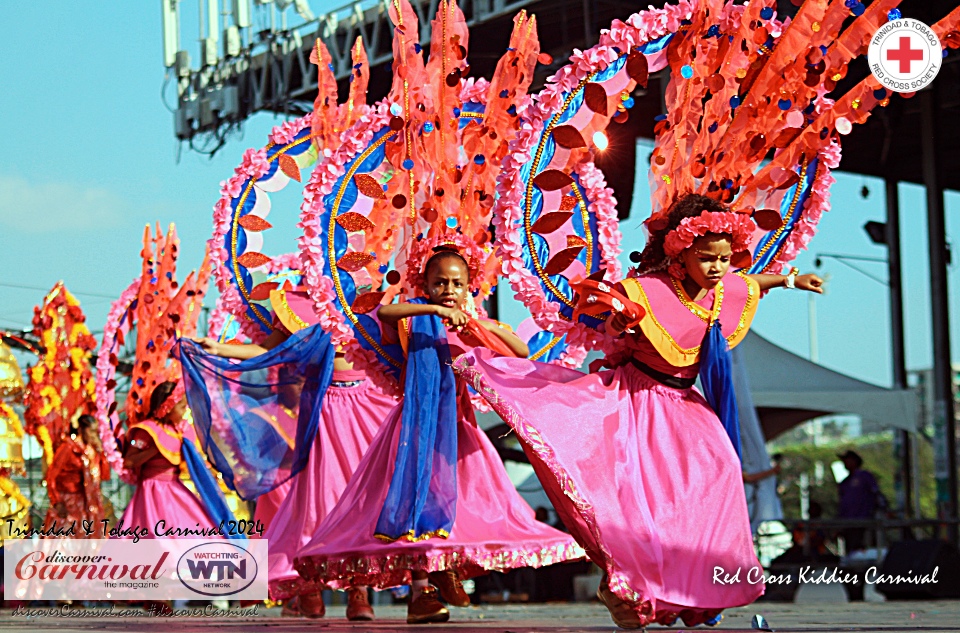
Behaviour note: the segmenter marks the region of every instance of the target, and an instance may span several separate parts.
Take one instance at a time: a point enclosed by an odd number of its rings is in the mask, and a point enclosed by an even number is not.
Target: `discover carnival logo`
[[[188,589],[202,595],[219,597],[230,596],[242,591],[251,585],[257,577],[258,567],[255,557],[245,549],[228,541],[206,543],[193,547],[181,556],[177,565],[177,573],[180,580]]]
[[[227,597],[239,600],[262,600],[267,598],[268,542],[262,538],[242,541],[186,539],[144,539],[137,542],[132,539],[11,539],[4,543],[4,599],[11,600],[153,600],[215,598]]]
[[[935,31],[923,22],[909,18],[897,18],[886,23],[873,35],[868,48],[868,62],[873,76],[886,88],[894,92],[903,93],[915,92],[929,85],[937,75],[942,64],[942,45]]]

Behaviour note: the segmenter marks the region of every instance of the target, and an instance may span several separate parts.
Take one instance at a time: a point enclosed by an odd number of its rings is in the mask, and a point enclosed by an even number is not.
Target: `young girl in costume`
[[[297,556],[296,565],[302,576],[339,587],[361,584],[384,588],[413,582],[413,591],[408,608],[407,623],[443,622],[450,614],[437,599],[437,586],[443,598],[457,607],[470,604],[460,580],[489,571],[548,564],[577,558],[582,554],[568,536],[534,519],[534,513],[514,489],[491,442],[477,426],[466,385],[453,376],[451,358],[478,344],[511,356],[526,356],[527,346],[511,332],[493,321],[473,319],[464,310],[482,256],[478,247],[456,234],[420,241],[408,265],[408,288],[421,288],[423,295],[408,302],[380,306],[377,314],[386,331],[393,325],[406,355],[403,401],[389,414],[338,503]]]
[[[72,523],[77,526],[77,535],[83,535],[79,528],[85,519],[98,527],[105,516],[104,504],[100,486],[103,474],[109,475],[109,465],[103,455],[95,417],[87,414],[79,415],[76,429],[62,440],[54,455],[46,474],[47,488],[50,505],[44,523],[44,530],[55,529],[57,525],[69,527]]]
[[[122,528],[143,528],[149,531],[145,538],[158,538],[155,530],[179,529],[192,530],[217,528],[217,524],[191,491],[180,480],[181,465],[185,465],[183,452],[184,442],[192,442],[195,436],[191,427],[182,423],[187,406],[182,390],[172,380],[157,385],[150,397],[150,407],[145,420],[130,427],[127,436],[127,446],[124,452],[124,467],[136,473],[136,489],[121,518]],[[180,538],[223,538],[218,535],[203,536],[180,535]]]
[[[761,292],[784,286],[822,293],[821,280],[814,275],[765,275],[727,274],[734,257],[746,248],[755,225],[749,215],[733,212],[709,197],[688,194],[674,204],[662,229],[653,233],[642,255],[640,272],[612,288],[601,282],[582,283],[578,311],[585,314],[613,307],[606,332],[621,335],[618,350],[605,359],[609,370],[588,374],[520,359],[498,357],[480,348],[457,361],[456,368],[516,431],[551,501],[574,537],[605,572],[598,595],[620,628],[640,628],[652,623],[716,624],[722,609],[750,603],[762,594],[761,568],[754,554],[739,457],[739,436],[727,345],[736,346],[748,332]],[[739,581],[717,581],[716,568],[731,576],[739,570]],[[699,369],[704,395],[693,387]]]
[[[123,528],[143,530],[147,538],[164,537],[182,538],[226,536],[233,539],[246,539],[241,533],[220,534],[219,527],[236,523],[217,480],[195,445],[196,434],[186,415],[181,365],[170,355],[179,336],[194,336],[209,274],[208,258],[180,283],[175,274],[180,245],[173,224],[164,236],[158,225],[153,233],[147,225],[143,238],[141,273],[111,306],[97,360],[96,399],[103,448],[111,465],[122,479],[138,487],[123,515]],[[136,331],[136,354],[132,367],[129,390],[124,402],[126,432],[117,411],[115,375],[119,364],[118,352],[125,338]],[[188,471],[194,492],[180,482],[180,471]]]
[[[269,583],[271,598],[285,601],[284,614],[320,618],[326,613],[321,593],[323,586],[301,578],[293,568],[294,555],[310,538],[325,516],[333,509],[382,422],[396,404],[396,399],[386,394],[367,377],[366,372],[356,370],[338,351],[333,360],[332,380],[325,393],[319,415],[319,421],[306,466],[301,472],[280,486],[258,498],[256,516],[268,526],[264,536],[269,542]],[[233,345],[206,338],[199,341],[205,351],[220,357],[242,360],[269,357],[269,353],[316,320],[310,301],[302,291],[280,290],[271,293],[271,305],[274,311],[274,332],[258,345]],[[373,620],[374,614],[364,586],[347,588],[347,619],[352,620]],[[286,388],[285,406],[279,407],[278,414],[290,417],[294,428],[297,423],[296,409],[302,385],[295,382]],[[274,512],[268,513],[261,509],[271,506]],[[242,363],[232,367],[241,370]]]

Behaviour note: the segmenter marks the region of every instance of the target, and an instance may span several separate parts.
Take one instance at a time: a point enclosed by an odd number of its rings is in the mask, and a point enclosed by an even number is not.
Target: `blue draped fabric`
[[[704,396],[711,407],[716,413],[728,435],[736,451],[738,458],[742,459],[741,453],[740,430],[738,411],[733,379],[731,354],[719,322],[715,321],[708,329],[701,345],[699,375]]]
[[[181,454],[186,463],[191,479],[194,484],[198,496],[202,504],[214,523],[223,526],[224,532],[229,539],[236,540],[246,540],[246,535],[242,533],[230,533],[228,522],[233,521],[235,526],[235,518],[228,506],[219,485],[194,445],[189,441],[182,441]]]
[[[241,362],[207,354],[194,340],[180,339],[178,353],[182,364],[187,396],[197,433],[208,460],[222,475],[228,486],[244,499],[254,499],[275,488],[305,468],[318,428],[322,399],[332,379],[335,350],[329,335],[315,324],[292,335],[283,344],[256,357]]]
[[[394,471],[386,499],[378,520],[375,533],[380,539],[395,540],[406,537],[411,539],[448,535],[455,519],[457,496],[457,402],[455,377],[444,325],[439,316],[425,315],[409,318],[410,326],[402,409],[401,428]],[[411,303],[427,303],[422,299],[414,299]]]

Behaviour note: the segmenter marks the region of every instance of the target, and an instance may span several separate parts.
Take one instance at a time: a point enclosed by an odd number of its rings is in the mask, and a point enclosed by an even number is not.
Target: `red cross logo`
[[[910,44],[911,37],[902,35],[899,39],[899,48],[895,49],[891,49],[887,51],[887,61],[899,61],[899,74],[910,74],[911,64],[912,61],[922,61],[924,56],[922,49],[911,49]]]

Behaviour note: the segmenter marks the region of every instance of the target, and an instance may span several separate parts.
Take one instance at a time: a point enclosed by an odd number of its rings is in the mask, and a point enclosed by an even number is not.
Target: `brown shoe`
[[[606,583],[601,583],[597,593],[598,598],[608,610],[614,623],[620,628],[627,629],[644,629],[645,627],[639,617],[633,609],[614,594],[609,588]]]
[[[407,624],[434,623],[445,622],[449,620],[449,611],[441,604],[437,598],[437,590],[432,587],[428,586],[422,589],[419,596],[408,604],[407,615]]]
[[[470,606],[471,602],[469,595],[464,591],[462,582],[457,573],[453,570],[445,570],[443,571],[431,572],[428,576],[429,582],[438,589],[442,599],[452,606],[461,607]]]
[[[301,616],[314,619],[323,618],[325,614],[325,607],[321,591],[317,591],[307,594],[302,594],[297,597],[299,609]]]
[[[366,587],[357,587],[347,589],[347,603],[346,616],[349,621],[370,621],[374,620],[374,612],[368,600],[368,596]]]

